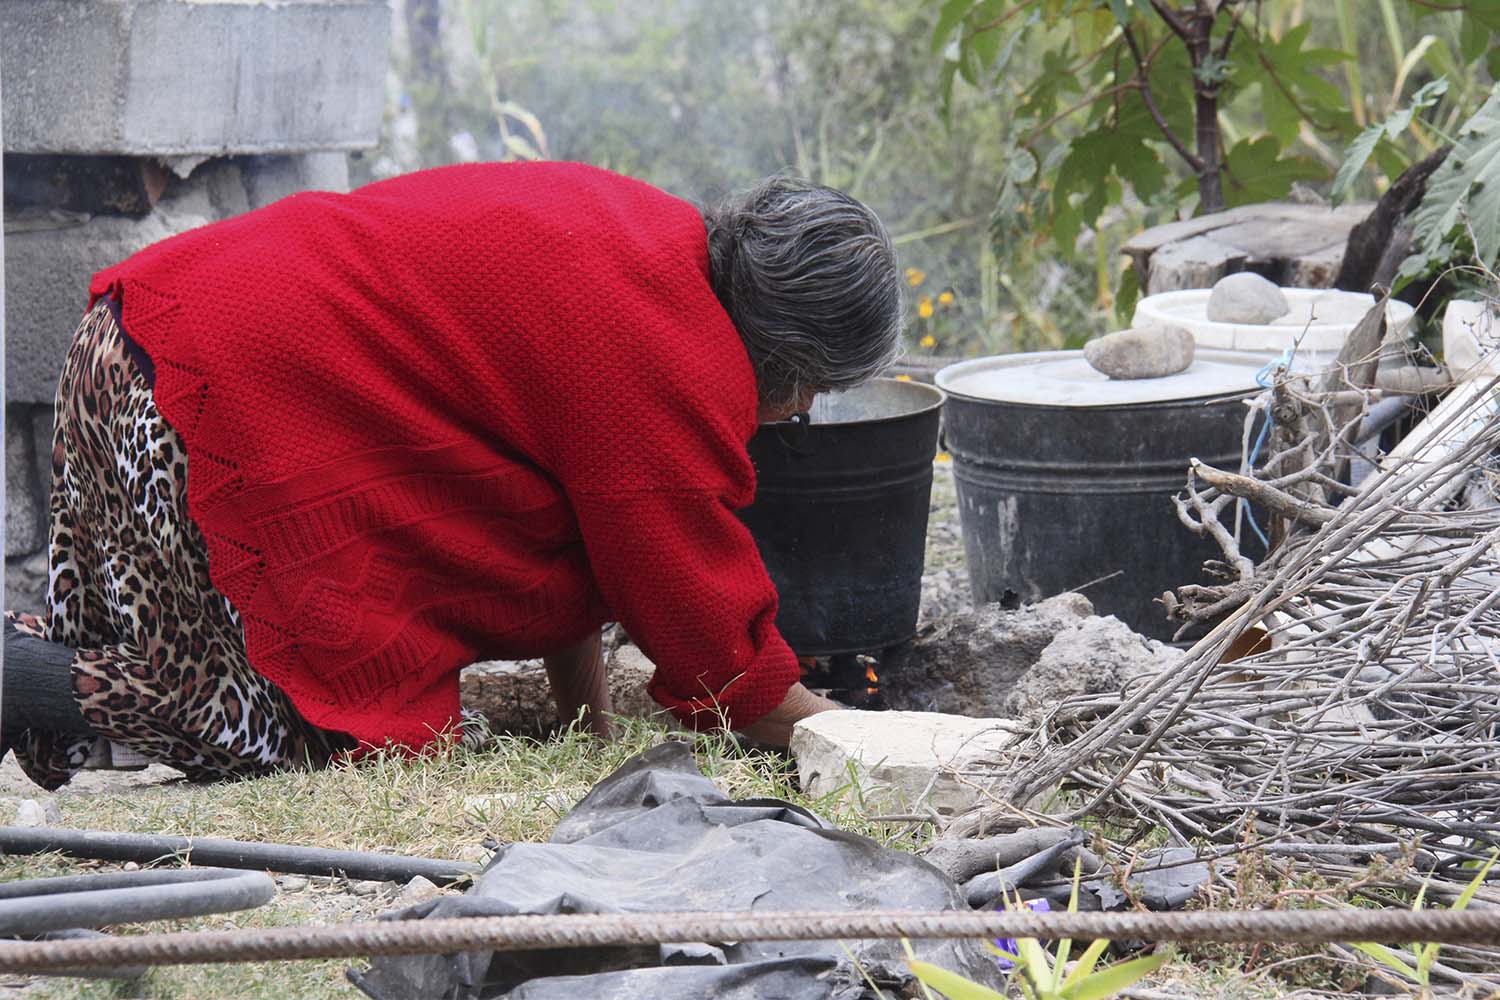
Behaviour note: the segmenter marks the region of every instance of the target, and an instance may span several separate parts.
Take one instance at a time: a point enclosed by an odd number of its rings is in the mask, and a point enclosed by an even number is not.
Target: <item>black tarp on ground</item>
[[[742,910],[761,912],[968,909],[957,884],[923,860],[836,829],[794,805],[774,800],[730,801],[699,772],[686,744],[670,741],[633,758],[592,790],[559,824],[548,844],[512,844],[499,852],[468,894],[429,901],[387,917],[410,919],[519,914]],[[383,958],[349,977],[374,1000],[505,998],[509,1000],[772,1000],[854,1000],[871,995],[838,941],[687,944],[669,946]],[[1002,979],[992,957],[976,942],[912,942],[919,957],[998,989]],[[896,941],[850,941],[849,947],[866,973],[884,986],[906,979],[902,946]]]

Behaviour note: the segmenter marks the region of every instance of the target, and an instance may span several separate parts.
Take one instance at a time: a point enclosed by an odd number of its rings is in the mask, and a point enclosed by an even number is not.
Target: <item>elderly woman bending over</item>
[[[63,371],[57,405],[47,614],[15,617],[6,643],[32,645],[27,676],[5,679],[4,738],[39,784],[60,785],[81,765],[96,735],[203,779],[324,761],[344,749],[391,743],[420,749],[460,720],[458,671],[473,660],[543,656],[560,711],[603,732],[609,703],[600,650],[600,624],[618,620],[658,667],[650,694],[691,726],[725,725],[782,744],[796,720],[834,706],[801,687],[797,661],[774,627],[777,597],[750,536],[732,511],[752,501],[756,477],[744,447],[758,424],[804,410],[816,393],[854,386],[878,373],[897,350],[900,290],[892,245],[875,215],[831,189],[779,177],[706,213],[647,185],[584,165],[468,165],[418,172],[344,194],[308,193],[163,241],[98,274]]]

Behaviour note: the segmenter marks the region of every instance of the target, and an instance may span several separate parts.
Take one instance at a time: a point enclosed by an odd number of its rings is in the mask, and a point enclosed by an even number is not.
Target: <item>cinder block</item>
[[[119,217],[76,218],[58,215],[6,220],[5,268],[6,388],[9,403],[49,404],[54,399],[58,376],[73,332],[87,304],[87,288],[94,272],[122,259],[152,243],[209,221],[206,216],[160,210],[140,220]]]
[[[41,501],[42,489],[37,481],[33,447],[32,429],[25,408],[9,404],[6,409],[5,446],[5,558],[28,555],[41,548],[45,541]]]
[[[341,151],[283,156],[260,156],[248,158],[239,165],[250,208],[258,208],[302,191],[348,192],[349,188],[348,156]]]
[[[273,3],[214,0],[8,0],[0,5],[0,64],[5,95],[3,130],[10,152],[159,155],[266,153],[365,148],[376,144],[383,106],[391,14],[385,0],[283,0]]]

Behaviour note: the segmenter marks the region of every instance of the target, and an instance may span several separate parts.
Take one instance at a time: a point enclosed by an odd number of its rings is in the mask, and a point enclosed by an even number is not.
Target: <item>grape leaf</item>
[[[1282,157],[1276,140],[1268,135],[1255,139],[1243,140],[1231,148],[1225,159],[1225,202],[1228,207],[1283,198],[1294,181],[1326,177],[1326,169],[1319,163],[1299,157]]]

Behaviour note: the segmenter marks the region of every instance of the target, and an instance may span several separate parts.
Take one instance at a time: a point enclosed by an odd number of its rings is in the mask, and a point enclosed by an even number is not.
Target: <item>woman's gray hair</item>
[[[779,407],[797,402],[808,392],[851,388],[878,375],[899,355],[903,289],[891,240],[876,215],[860,202],[836,190],[789,177],[776,176],[703,212],[708,238],[710,279],[714,291],[744,341],[756,374],[760,400]]]

